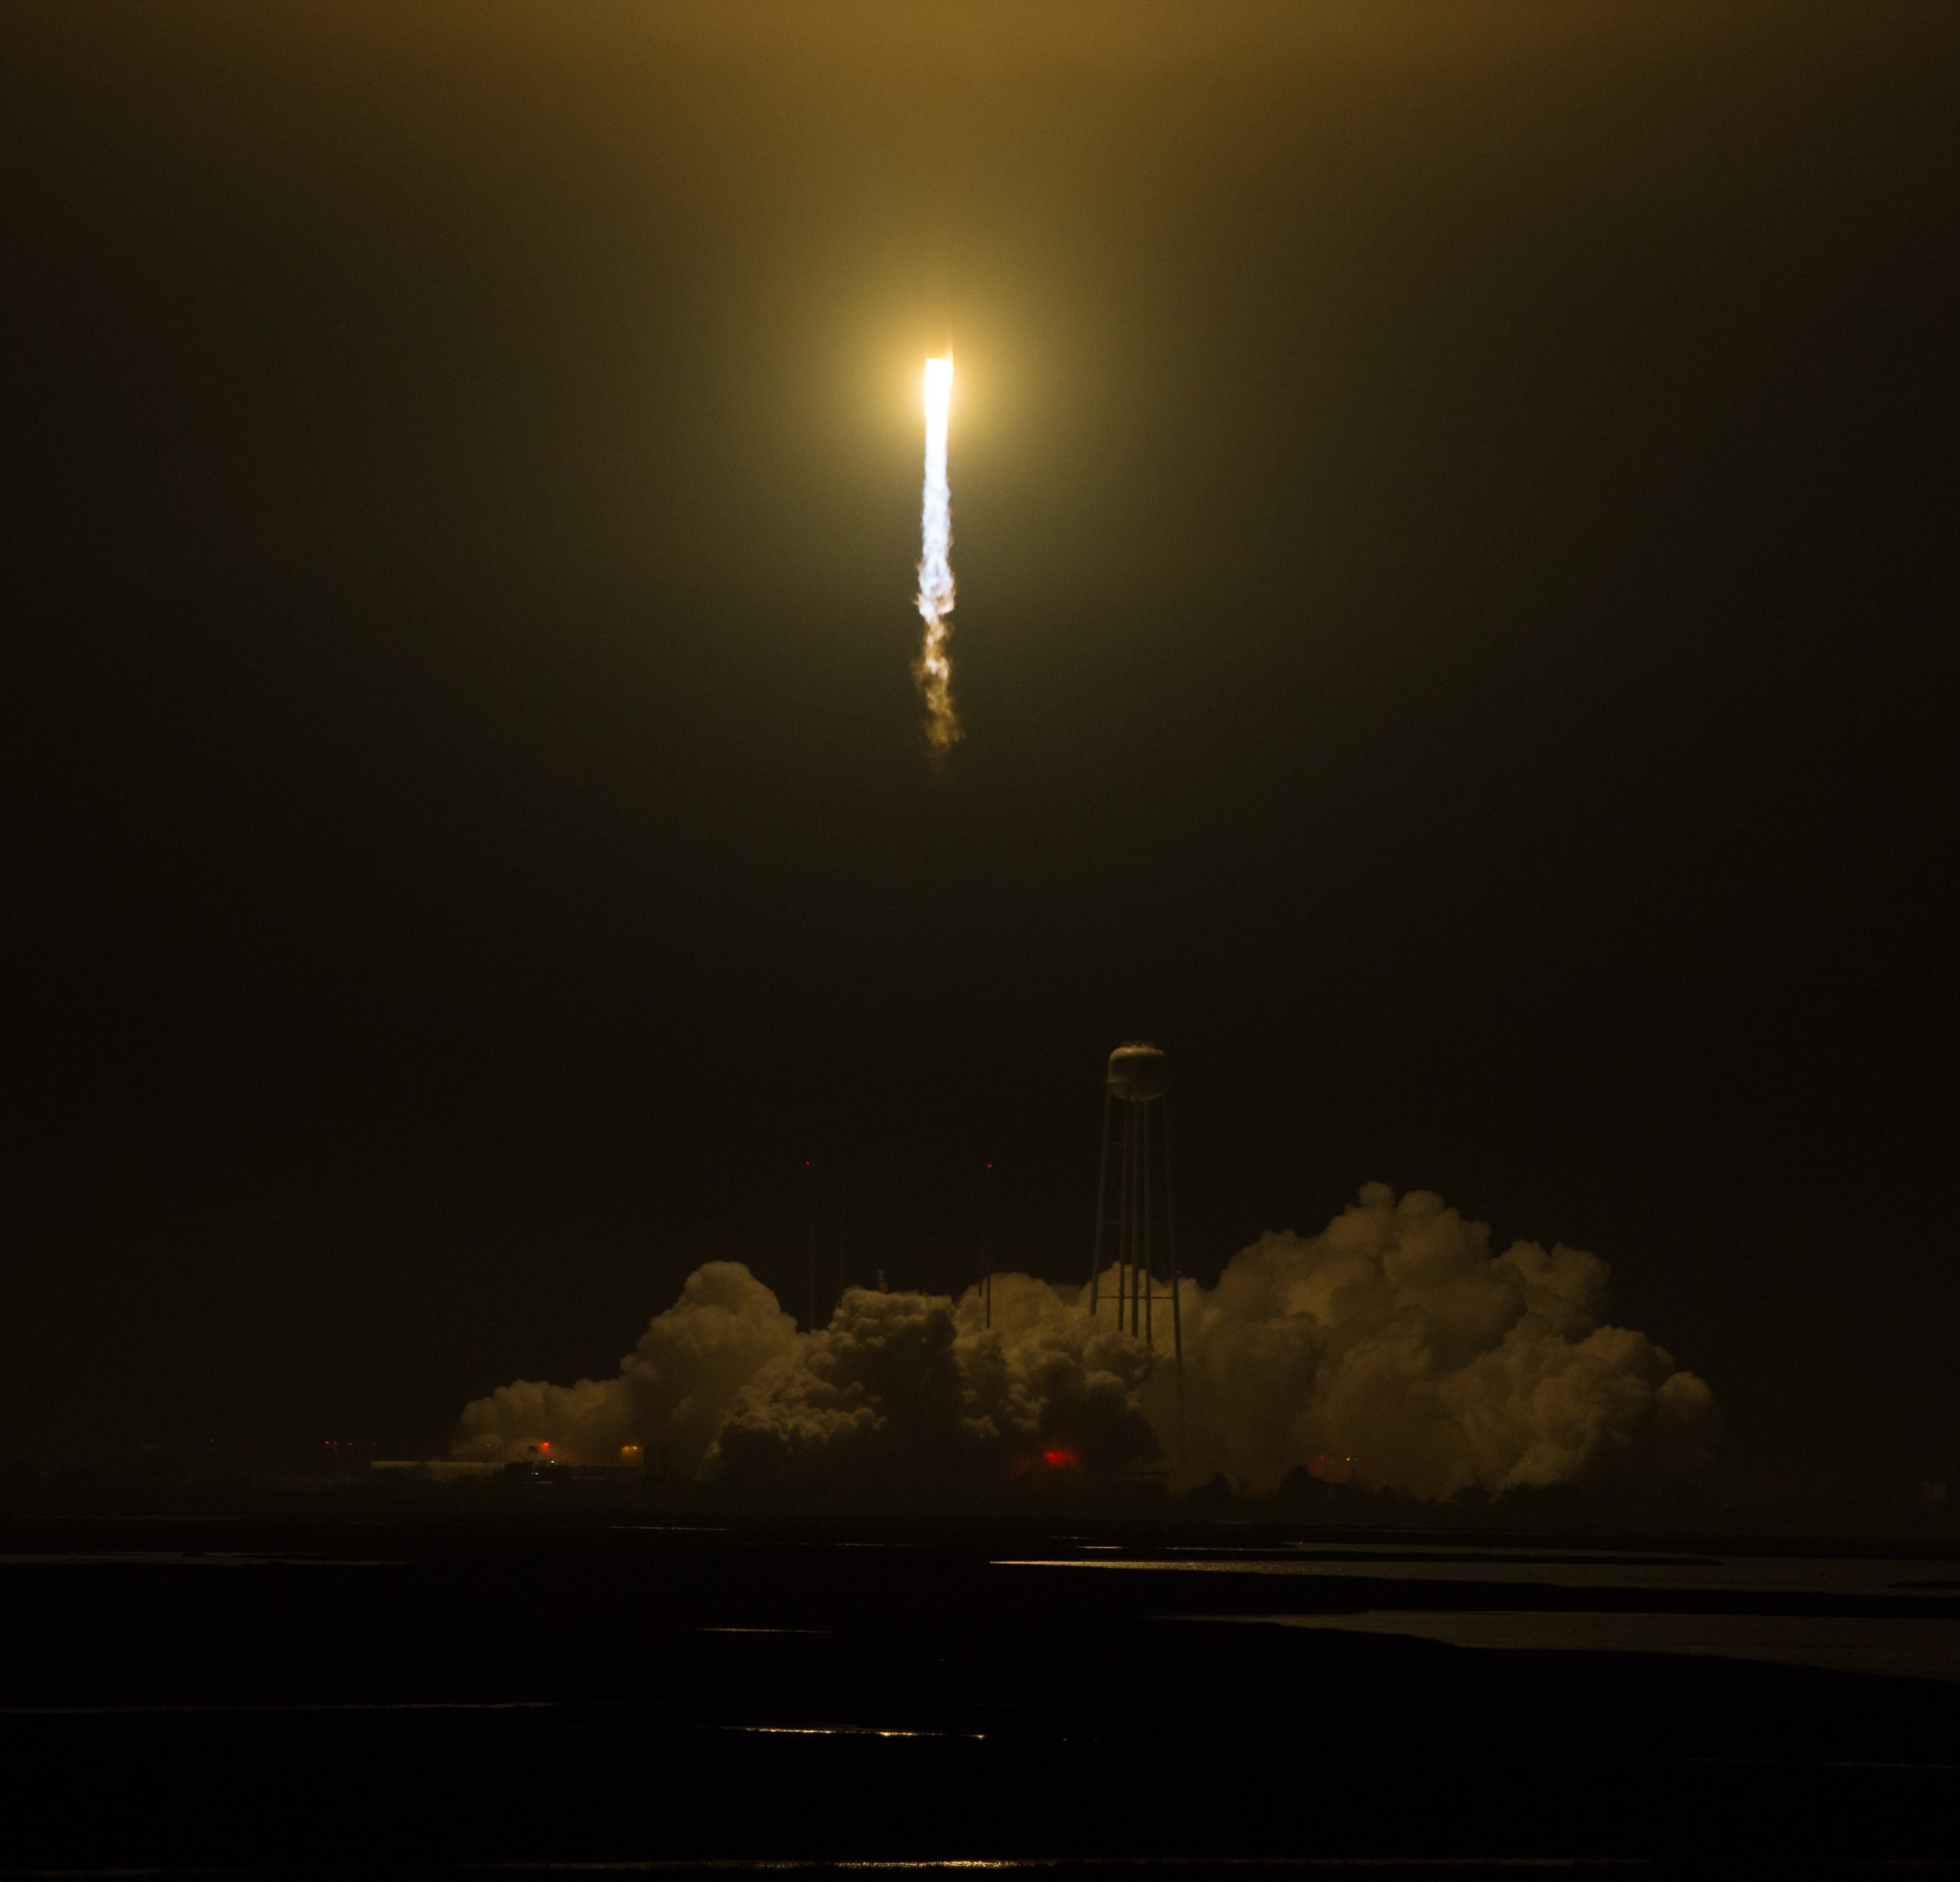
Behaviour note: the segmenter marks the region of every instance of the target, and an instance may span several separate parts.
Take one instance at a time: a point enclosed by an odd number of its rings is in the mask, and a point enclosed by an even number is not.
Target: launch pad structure
[[[1181,1369],[1182,1350],[1168,1119],[1168,1081],[1164,1053],[1151,1044],[1131,1042],[1111,1052],[1106,1070],[1096,1229],[1089,1286],[1089,1313],[1102,1311],[1105,1274],[1114,1267],[1113,1302],[1118,1323],[1154,1351],[1154,1307],[1168,1304],[1170,1358]]]

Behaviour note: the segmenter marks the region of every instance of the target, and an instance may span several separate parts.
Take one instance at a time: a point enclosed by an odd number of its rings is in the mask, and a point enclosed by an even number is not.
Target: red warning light
[[[1042,1453],[1044,1461],[1053,1468],[1077,1468],[1079,1461],[1073,1452],[1064,1448],[1049,1448]]]
[[[541,1452],[548,1452],[551,1447],[548,1441],[544,1441],[540,1443],[539,1448]]]

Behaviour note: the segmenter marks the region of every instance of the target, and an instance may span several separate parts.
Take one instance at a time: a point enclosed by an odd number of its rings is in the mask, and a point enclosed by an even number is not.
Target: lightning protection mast
[[[1109,1057],[1106,1075],[1096,1231],[1089,1288],[1090,1312],[1100,1314],[1105,1295],[1112,1294],[1117,1323],[1155,1351],[1154,1307],[1168,1305],[1168,1351],[1181,1371],[1182,1350],[1172,1204],[1165,1054],[1151,1044],[1136,1042],[1120,1045]]]

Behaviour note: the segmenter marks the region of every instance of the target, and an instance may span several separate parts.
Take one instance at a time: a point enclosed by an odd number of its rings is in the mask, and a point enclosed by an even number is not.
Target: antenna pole
[[[1106,1211],[1110,1116],[1113,1096],[1105,1087],[1097,1196],[1097,1213],[1094,1249],[1092,1256],[1089,1290],[1090,1313],[1098,1312],[1100,1290],[1100,1275],[1106,1236]]]
[[[986,1166],[983,1180],[982,1234],[981,1239],[982,1277],[981,1286],[984,1327],[991,1329],[991,1283],[994,1265],[992,1240],[993,1167],[991,1160]]]

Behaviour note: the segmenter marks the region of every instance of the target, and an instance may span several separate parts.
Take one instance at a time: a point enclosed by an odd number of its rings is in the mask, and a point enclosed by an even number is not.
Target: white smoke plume
[[[1698,1478],[1707,1469],[1719,1423],[1710,1388],[1640,1333],[1604,1324],[1608,1266],[1578,1249],[1520,1242],[1493,1257],[1488,1230],[1423,1191],[1397,1198],[1387,1185],[1372,1184],[1318,1237],[1269,1234],[1232,1259],[1213,1290],[1184,1283],[1187,1476],[1219,1471],[1258,1491],[1273,1488],[1294,1468],[1330,1459],[1360,1481],[1426,1498],[1557,1485],[1651,1485]]]
[[[739,1397],[707,1459],[708,1473],[758,1488],[877,1484],[887,1490],[929,1492],[1004,1485],[1042,1462],[1052,1468],[1115,1473],[1155,1455],[1158,1441],[1139,1403],[1150,1368],[1150,1355],[1112,1326],[1072,1313],[1041,1283],[1006,1275],[995,1280],[996,1298],[1023,1289],[1028,1307],[1013,1327],[983,1328],[969,1310],[963,1329],[955,1305],[944,1297],[850,1290],[827,1328],[811,1337],[790,1362],[769,1369]]]
[[[1229,1262],[1215,1288],[1179,1284],[1186,1351],[1182,1375],[1115,1326],[1114,1315],[1085,1313],[1084,1291],[1009,1273],[992,1278],[991,1328],[977,1288],[960,1298],[848,1290],[827,1328],[800,1336],[770,1292],[736,1263],[713,1263],[689,1279],[677,1305],[655,1319],[617,1378],[561,1387],[522,1380],[466,1407],[456,1443],[460,1456],[515,1458],[545,1442],[568,1461],[601,1461],[636,1443],[670,1474],[705,1476],[758,1490],[937,1493],[1002,1488],[1034,1471],[1105,1478],[1152,1465],[1187,1489],[1219,1475],[1260,1494],[1302,1468],[1422,1498],[1558,1485],[1657,1486],[1704,1475],[1720,1423],[1710,1388],[1640,1333],[1604,1324],[1606,1265],[1574,1249],[1521,1242],[1492,1256],[1488,1231],[1422,1191],[1401,1197],[1376,1183],[1317,1237],[1270,1233]]]
[[[454,1446],[457,1456],[490,1461],[520,1461],[544,1443],[568,1462],[612,1462],[628,1444],[640,1445],[662,1470],[684,1476],[696,1474],[741,1391],[765,1369],[793,1354],[799,1342],[792,1319],[739,1262],[711,1262],[689,1276],[676,1304],[655,1317],[614,1379],[582,1379],[570,1387],[521,1379],[465,1406]]]
[[[951,663],[947,645],[956,588],[950,563],[951,530],[947,452],[952,360],[949,354],[926,360],[924,382],[925,423],[924,468],[922,512],[922,549],[916,603],[924,624],[924,641],[913,670],[928,709],[927,737],[936,754],[943,757],[962,736],[951,696]]]

